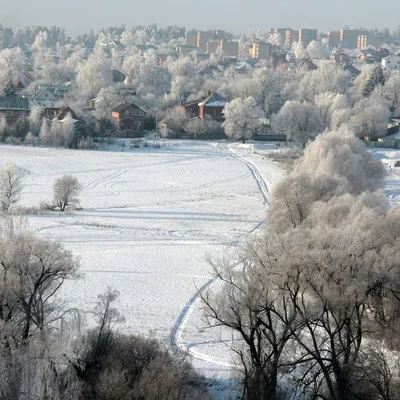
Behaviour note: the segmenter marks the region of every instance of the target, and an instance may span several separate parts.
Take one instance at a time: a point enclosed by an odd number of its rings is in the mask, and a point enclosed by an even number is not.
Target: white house
[[[41,85],[38,91],[31,100],[32,103],[44,107],[57,107],[58,103],[66,94],[70,92],[70,87],[67,85]]]
[[[398,55],[389,55],[391,56],[384,57],[382,60],[382,66],[385,68],[393,70],[400,70],[400,56]]]

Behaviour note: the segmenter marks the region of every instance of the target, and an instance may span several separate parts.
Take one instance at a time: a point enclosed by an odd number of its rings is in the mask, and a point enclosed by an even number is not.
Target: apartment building
[[[340,43],[340,31],[329,31],[328,34],[328,43],[329,47],[337,47]]]
[[[357,48],[360,50],[364,50],[368,48],[369,47],[379,47],[382,45],[382,41],[379,37],[372,35],[359,35],[357,41]]]
[[[210,41],[214,41],[215,39],[215,32],[213,31],[199,31],[197,34],[197,47],[202,51],[206,51],[207,47],[207,43]]]
[[[353,49],[357,48],[359,32],[355,30],[343,29],[339,31],[340,33],[340,43],[343,47],[347,48],[351,48]]]
[[[287,49],[291,50],[292,45],[294,42],[298,42],[299,38],[299,31],[290,29],[287,29],[285,33],[285,42]]]
[[[223,56],[230,57],[238,57],[239,53],[239,43],[237,42],[232,41],[224,39],[220,41],[220,47],[221,53]]]
[[[271,52],[271,44],[269,43],[258,41],[252,41],[252,46],[249,50],[249,55],[254,59],[263,59],[267,60],[270,58]]]
[[[298,41],[302,43],[304,47],[307,47],[312,41],[316,41],[317,39],[317,35],[318,33],[316,29],[300,29],[298,32]]]
[[[197,46],[197,38],[198,34],[196,30],[191,30],[186,33],[186,46],[195,47]]]
[[[206,52],[209,54],[213,54],[217,53],[220,46],[221,41],[210,41],[208,42],[207,43],[207,47]]]

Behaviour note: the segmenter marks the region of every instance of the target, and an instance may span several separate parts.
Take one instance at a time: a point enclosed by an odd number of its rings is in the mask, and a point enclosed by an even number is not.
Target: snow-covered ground
[[[384,149],[377,148],[373,149],[370,149],[375,159],[380,159],[384,164],[387,168],[388,174],[386,181],[385,195],[387,196],[391,205],[400,203],[400,150]]]
[[[232,370],[232,360],[226,344],[233,340],[223,332],[207,329],[202,322],[196,295],[197,289],[212,282],[212,271],[205,258],[216,257],[232,245],[245,239],[249,232],[255,231],[264,219],[270,188],[281,174],[278,166],[262,157],[263,153],[274,148],[273,144],[243,144],[220,142],[168,141],[159,149],[148,148],[134,149],[119,146],[109,147],[110,151],[80,151],[24,147],[0,146],[0,166],[8,161],[30,170],[21,202],[25,206],[36,206],[41,202],[51,202],[53,180],[66,173],[77,177],[83,186],[81,197],[82,210],[70,213],[47,212],[28,216],[29,227],[41,237],[59,240],[81,260],[82,277],[79,281],[66,283],[62,294],[64,298],[80,308],[89,311],[93,308],[97,295],[110,286],[121,291],[119,308],[126,318],[126,324],[121,328],[126,332],[154,335],[175,346],[190,352],[196,367],[207,376],[222,380],[228,380]],[[400,168],[394,168],[395,160],[400,160],[400,152],[374,149],[374,156],[388,163],[389,174],[386,193],[392,203],[400,202]],[[218,392],[220,384],[213,387]],[[225,342],[220,342],[221,334]]]

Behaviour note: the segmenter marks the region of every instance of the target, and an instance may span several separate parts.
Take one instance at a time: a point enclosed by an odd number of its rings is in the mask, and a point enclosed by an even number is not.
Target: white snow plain
[[[212,282],[212,271],[206,257],[217,257],[235,244],[245,240],[248,234],[256,230],[264,220],[269,190],[281,174],[279,166],[266,159],[262,154],[275,148],[274,144],[185,141],[168,141],[159,149],[147,148],[131,149],[128,140],[122,140],[108,151],[82,151],[13,146],[0,146],[0,167],[9,161],[29,170],[20,204],[27,207],[38,206],[40,202],[51,202],[53,181],[64,174],[76,175],[82,185],[81,202],[82,210],[68,213],[42,212],[28,216],[28,226],[40,237],[59,240],[80,259],[82,279],[65,283],[62,293],[63,299],[88,312],[93,309],[98,295],[109,286],[120,291],[119,309],[127,320],[121,331],[155,336],[174,346],[192,354],[195,366],[209,378],[227,381],[232,371],[233,361],[225,343],[235,340],[225,332],[207,329],[202,321],[196,296],[197,289]],[[375,150],[373,155],[388,164],[389,174],[386,193],[392,204],[400,201],[400,168],[394,167],[396,160],[400,160],[400,151]],[[217,382],[212,391],[217,398],[228,398],[227,393]]]

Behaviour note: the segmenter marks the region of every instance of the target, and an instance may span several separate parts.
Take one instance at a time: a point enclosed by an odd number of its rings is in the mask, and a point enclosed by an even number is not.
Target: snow
[[[10,161],[29,170],[21,202],[22,206],[31,207],[51,201],[53,181],[65,173],[76,176],[83,186],[81,201],[82,210],[68,213],[48,212],[33,213],[27,217],[29,227],[40,237],[59,240],[80,259],[82,278],[75,282],[66,282],[61,297],[86,311],[92,310],[98,294],[110,286],[121,291],[119,308],[127,320],[121,330],[125,332],[156,336],[175,347],[192,354],[195,366],[208,377],[217,380],[211,391],[219,398],[227,398],[227,392],[221,389],[230,378],[234,362],[227,346],[235,340],[225,331],[218,329],[208,329],[202,321],[196,289],[206,286],[218,290],[206,257],[217,257],[258,229],[264,218],[270,190],[281,174],[279,166],[262,156],[265,152],[276,149],[274,143],[255,143],[243,144],[222,142],[168,141],[159,149],[148,148],[130,149],[128,140],[121,140],[106,151],[84,151],[8,146],[0,146],[0,165]],[[394,167],[396,160],[400,160],[400,151],[372,149],[374,156],[389,164],[386,193],[392,204],[400,202],[400,168]]]
[[[385,194],[389,201],[390,205],[400,204],[400,150],[373,148],[375,149],[370,149],[375,159],[379,159],[383,162],[387,169],[388,174],[386,179]]]

